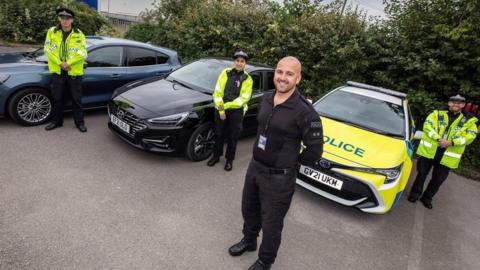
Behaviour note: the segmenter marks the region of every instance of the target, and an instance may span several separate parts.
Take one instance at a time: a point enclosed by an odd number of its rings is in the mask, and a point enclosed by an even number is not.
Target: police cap
[[[465,103],[466,100],[464,96],[463,98],[462,96],[458,94],[454,96],[451,96],[449,99],[449,101],[454,101],[461,102]]]
[[[235,59],[239,57],[241,57],[245,59],[247,62],[248,58],[248,54],[242,50],[238,50],[234,53],[233,58],[234,59]]]
[[[74,17],[74,13],[73,11],[69,9],[64,7],[61,7],[56,10],[57,17],[58,16],[70,17],[72,18]]]

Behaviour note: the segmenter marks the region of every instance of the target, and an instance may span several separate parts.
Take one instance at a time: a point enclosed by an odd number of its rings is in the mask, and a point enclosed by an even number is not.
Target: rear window
[[[128,66],[142,66],[155,65],[157,61],[157,56],[156,52],[147,49],[132,47],[128,47],[127,49],[128,61]]]
[[[169,57],[165,55],[160,53],[157,53],[157,64],[163,64],[167,63],[169,58],[167,58]]]
[[[268,71],[270,72],[267,72],[267,78],[266,76],[267,82],[267,90],[273,90],[275,89],[274,80],[274,74],[273,70],[272,72]]]
[[[252,89],[254,92],[261,92],[261,74],[256,73],[254,74],[250,74],[252,78],[253,82]]]
[[[333,92],[317,102],[314,106],[316,110],[320,115],[374,132],[391,136],[400,137],[405,137],[405,113],[402,106],[367,96],[357,94],[339,90]]]

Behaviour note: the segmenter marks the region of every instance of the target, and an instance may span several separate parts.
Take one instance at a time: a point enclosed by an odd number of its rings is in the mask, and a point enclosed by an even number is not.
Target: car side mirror
[[[417,130],[414,135],[414,139],[419,140],[420,140],[423,134],[423,131]]]
[[[83,64],[83,67],[84,69],[88,67],[88,62],[85,61]]]

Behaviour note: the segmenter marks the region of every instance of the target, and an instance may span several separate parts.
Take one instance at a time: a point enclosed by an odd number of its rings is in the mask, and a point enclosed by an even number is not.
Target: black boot
[[[421,197],[420,200],[424,206],[425,207],[428,209],[432,209],[433,207],[432,203],[430,203],[432,202],[427,200],[423,197]]]
[[[58,127],[59,127],[63,126],[60,124],[60,125],[53,122],[49,123],[45,128],[45,130],[49,131],[54,129]]]
[[[409,195],[408,197],[408,201],[412,203],[414,203],[418,200],[418,196],[413,195]]]
[[[213,156],[212,157],[207,163],[207,166],[211,167],[215,165],[218,161],[219,163],[219,157]]]
[[[251,252],[256,250],[257,248],[257,244],[256,240],[252,241],[248,241],[244,238],[239,242],[230,247],[228,251],[231,256],[238,256],[242,255],[245,251],[247,251]]]
[[[259,259],[257,259],[257,261],[251,266],[250,266],[248,270],[269,270],[271,268],[271,264],[267,264],[263,262]]]
[[[81,131],[79,132],[85,133],[83,132],[87,132],[87,129],[85,125],[81,124],[82,125],[78,125],[77,128]]]
[[[227,160],[225,164],[224,170],[227,171],[231,171],[233,167],[232,161]]]

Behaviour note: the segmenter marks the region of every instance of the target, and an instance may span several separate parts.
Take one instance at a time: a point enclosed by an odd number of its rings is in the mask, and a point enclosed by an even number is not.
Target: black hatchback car
[[[206,159],[213,152],[214,138],[214,109],[212,95],[218,76],[223,69],[232,66],[232,60],[217,58],[208,58],[195,61],[176,70],[167,75],[133,82],[117,89],[114,93],[108,106],[109,112],[109,121],[108,125],[112,131],[125,141],[133,146],[147,151],[168,153],[185,154],[188,159],[198,161]],[[265,92],[274,90],[273,78],[274,70],[270,67],[262,65],[248,64],[245,68],[253,78],[252,98],[249,102],[247,111],[244,118],[242,135],[256,133],[257,124],[256,119],[260,99]]]

